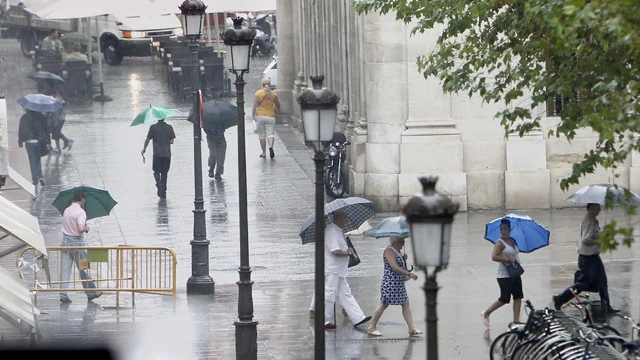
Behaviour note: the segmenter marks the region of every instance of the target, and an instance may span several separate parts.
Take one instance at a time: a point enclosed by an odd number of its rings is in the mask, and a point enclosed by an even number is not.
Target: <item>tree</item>
[[[469,96],[479,95],[485,103],[505,102],[505,109],[496,115],[507,134],[523,135],[539,127],[543,115],[534,111],[541,105],[556,101],[562,104],[557,127],[549,132],[549,136],[564,137],[571,141],[579,129],[590,128],[598,135],[598,142],[572,169],[572,174],[560,182],[563,191],[597,168],[614,169],[635,150],[640,150],[640,135],[639,106],[640,76],[636,67],[640,59],[640,13],[636,11],[640,1],[634,0],[360,0],[353,4],[358,13],[377,11],[383,14],[395,12],[397,20],[413,24],[412,34],[426,32],[438,26],[440,33],[434,52],[417,58],[418,67],[425,77],[435,77],[439,79],[445,92],[466,92]],[[604,250],[616,249],[618,243],[614,237],[621,235],[624,245],[633,243],[632,229],[617,227],[614,221],[604,227],[601,239]],[[628,202],[622,202],[627,214],[634,215],[636,208]],[[608,200],[605,207],[613,207],[614,201]]]

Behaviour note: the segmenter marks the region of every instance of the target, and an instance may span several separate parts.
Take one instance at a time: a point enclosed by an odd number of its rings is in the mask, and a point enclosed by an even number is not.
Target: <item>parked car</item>
[[[271,79],[271,87],[275,89],[277,86],[277,56],[273,56],[273,59],[271,63],[267,66],[263,72],[263,77],[267,77]]]

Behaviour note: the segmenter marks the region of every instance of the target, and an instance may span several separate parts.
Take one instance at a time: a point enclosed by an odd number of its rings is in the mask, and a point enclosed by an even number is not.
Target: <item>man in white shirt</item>
[[[325,230],[325,329],[335,329],[336,325],[332,323],[334,315],[334,306],[336,299],[339,299],[351,322],[356,326],[362,325],[371,319],[371,316],[365,316],[352,294],[346,279],[348,272],[349,255],[355,250],[347,246],[342,229],[348,222],[348,214],[342,210],[338,210],[333,213],[333,223],[328,225]]]

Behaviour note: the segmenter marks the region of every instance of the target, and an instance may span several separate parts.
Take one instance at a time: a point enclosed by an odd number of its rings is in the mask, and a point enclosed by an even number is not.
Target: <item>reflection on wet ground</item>
[[[182,119],[191,106],[172,97],[166,89],[160,64],[156,59],[125,59],[122,66],[105,66],[105,90],[115,101],[108,103],[69,104],[64,133],[76,140],[73,149],[42,158],[46,184],[33,202],[11,190],[2,193],[38,218],[48,246],[60,244],[60,215],[50,204],[60,190],[82,184],[108,189],[119,203],[110,216],[92,220],[87,242],[91,245],[116,245],[123,244],[174,247],[178,256],[178,298],[137,295],[135,309],[131,309],[131,295],[123,294],[119,309],[115,307],[115,294],[108,294],[88,304],[82,294],[72,294],[73,304],[60,306],[56,294],[40,293],[39,306],[43,313],[38,317],[45,344],[110,343],[127,359],[154,358],[153,353],[181,359],[226,359],[235,357],[234,321],[237,317],[237,288],[239,256],[239,220],[236,127],[225,132],[228,144],[225,175],[222,181],[203,178],[211,274],[216,282],[216,295],[211,299],[187,299],[184,286],[191,273],[191,247],[193,223],[193,141],[191,124]],[[313,359],[313,321],[308,318],[308,308],[313,290],[314,247],[301,245],[298,235],[301,224],[313,211],[314,191],[311,152],[302,147],[294,130],[281,125],[277,127],[276,160],[261,159],[258,136],[247,130],[248,213],[255,316],[258,324],[258,349],[260,359]],[[490,340],[500,334],[511,320],[510,310],[503,308],[493,314],[491,332],[486,333],[478,314],[499,296],[494,264],[490,260],[491,244],[483,239],[485,224],[505,213],[501,211],[459,213],[455,219],[450,266],[438,275],[439,346],[441,359],[486,359]],[[571,284],[576,263],[575,245],[583,210],[528,211],[529,215],[552,231],[551,246],[520,256],[526,271],[523,279],[525,296],[538,308],[548,305],[551,295]],[[399,306],[387,309],[378,326],[384,337],[370,339],[362,329],[355,329],[338,311],[336,331],[327,332],[327,358],[398,359],[425,358],[425,338],[409,339]],[[135,114],[151,104],[177,107],[182,117],[167,120],[177,131],[166,200],[156,197],[150,159],[143,163],[140,153],[148,126],[128,127]],[[4,91],[8,101],[11,166],[24,175],[30,174],[25,151],[16,147],[17,122],[22,111],[14,100],[36,88],[26,77],[33,70],[29,61],[21,58],[17,44],[4,39],[0,51],[6,61],[0,66],[0,92]],[[639,243],[604,256],[613,304],[635,318],[640,318]],[[364,311],[370,315],[378,304],[383,252],[387,240],[356,237],[351,237],[363,262],[350,270],[350,287]],[[417,272],[419,280],[406,283],[416,327],[425,330],[423,273]],[[625,225],[637,226],[637,220],[613,211],[601,214],[601,224],[614,219]],[[251,105],[261,74],[253,70],[248,77],[247,104]],[[0,323],[5,341],[21,341],[8,325]],[[261,71],[270,59],[255,59],[251,67]],[[628,333],[629,325],[615,317],[610,322]],[[8,268],[16,267],[12,260],[2,259],[0,264]]]

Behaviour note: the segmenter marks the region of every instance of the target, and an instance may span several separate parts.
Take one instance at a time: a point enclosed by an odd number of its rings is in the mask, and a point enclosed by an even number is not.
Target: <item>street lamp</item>
[[[410,235],[415,264],[424,271],[426,276],[424,287],[426,298],[427,348],[427,359],[432,360],[438,359],[438,346],[436,300],[438,288],[436,277],[437,272],[448,267],[451,241],[451,231],[453,219],[459,208],[459,203],[453,203],[446,197],[435,191],[435,187],[438,180],[437,175],[419,178],[423,188],[423,192],[415,195],[408,202],[403,210],[410,227]],[[428,274],[431,268],[433,273]]]
[[[200,112],[199,79],[199,45],[197,41],[202,31],[202,21],[207,7],[201,0],[185,0],[179,7],[183,16],[183,23],[184,33],[190,40],[189,49],[191,58],[193,99],[193,107],[192,111],[193,117],[194,149],[194,187],[195,185],[193,239],[190,243],[192,252],[192,274],[187,283],[187,295],[210,295],[215,293],[215,284],[209,273],[209,242],[206,237],[206,223],[203,194],[202,174]]]
[[[315,151],[314,161],[316,170],[315,229],[315,359],[325,359],[324,300],[324,284],[325,280],[324,271],[324,188],[324,179],[323,175],[324,165],[324,154],[321,142],[332,141],[337,113],[337,105],[340,99],[335,93],[323,87],[324,76],[311,76],[312,88],[305,90],[298,96],[297,100],[301,107],[302,120],[303,124],[305,141],[313,144]]]
[[[257,359],[257,326],[258,322],[253,320],[253,309],[251,270],[249,263],[249,253],[247,207],[247,188],[244,109],[244,90],[245,82],[242,75],[249,72],[250,51],[255,35],[254,31],[242,26],[244,20],[241,16],[233,18],[234,28],[228,29],[221,35],[226,47],[226,54],[228,60],[229,71],[235,74],[236,78],[235,84],[237,99],[237,111],[239,191],[240,239],[240,262],[238,286],[239,290],[238,303],[238,320],[234,322],[236,329],[235,333],[236,343],[236,359]]]

